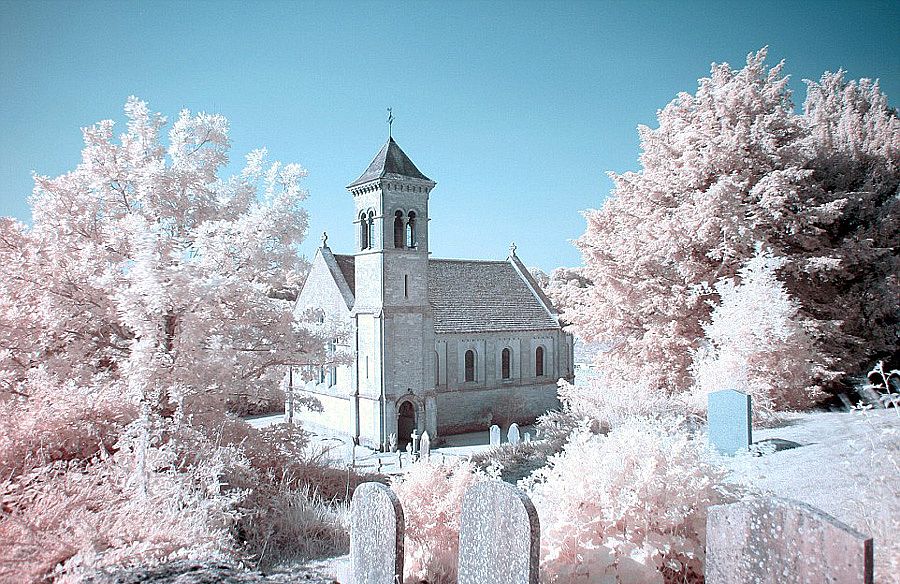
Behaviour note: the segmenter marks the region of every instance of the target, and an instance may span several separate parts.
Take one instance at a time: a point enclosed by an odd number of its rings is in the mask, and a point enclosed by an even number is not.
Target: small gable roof
[[[333,254],[328,246],[322,246],[318,251],[340,292],[348,309],[352,309],[355,301],[355,285],[353,257],[351,256]],[[347,258],[349,258],[349,269],[347,266]]]
[[[346,187],[350,188],[381,178],[413,178],[427,181],[431,180],[422,173],[391,137],[388,141],[379,151],[364,173]]]
[[[354,255],[334,254],[334,258],[340,272],[352,295],[355,297],[355,266]]]

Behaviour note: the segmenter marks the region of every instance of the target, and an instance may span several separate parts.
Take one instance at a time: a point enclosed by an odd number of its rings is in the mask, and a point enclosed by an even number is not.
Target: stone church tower
[[[428,205],[429,195],[436,183],[422,174],[391,137],[378,153],[364,173],[347,187],[354,199],[357,247],[354,257],[355,303],[350,314],[356,325],[356,359],[354,404],[360,426],[356,434],[365,442],[385,445],[391,433],[397,433],[404,441],[415,427],[420,434],[427,429],[433,437],[437,431],[436,405],[433,375],[426,379],[426,372],[433,371],[435,335],[428,288]]]

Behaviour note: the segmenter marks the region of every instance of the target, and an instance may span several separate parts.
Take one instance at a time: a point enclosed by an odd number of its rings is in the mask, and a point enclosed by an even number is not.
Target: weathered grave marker
[[[721,453],[730,455],[742,450],[748,449],[752,441],[751,399],[749,395],[729,389],[721,391],[710,393],[708,397],[708,415],[707,413],[709,443]]]
[[[500,481],[489,480],[473,485],[465,494],[460,521],[458,575],[458,584],[482,584],[487,583],[520,584],[537,584],[540,542],[540,528],[536,509],[526,494],[514,486]]]
[[[873,540],[818,510],[802,503],[768,496],[709,508],[707,522],[706,567],[705,574],[707,584],[751,583],[756,584],[811,584],[816,583],[849,584],[873,584]]]
[[[525,432],[524,434],[524,438],[523,442],[526,443],[526,444],[531,442],[531,435],[529,432]]]
[[[490,428],[490,446],[500,446],[500,428],[496,425],[492,425]]]
[[[426,461],[429,460],[430,454],[430,436],[426,430],[422,435],[420,443],[420,455],[421,459]]]
[[[411,453],[416,460],[418,458],[419,450],[419,442],[420,436],[417,431],[417,429],[413,429],[411,436]]]
[[[397,433],[390,433],[388,441],[389,447],[390,452],[394,452],[397,451]]]
[[[400,502],[395,493],[388,487],[379,483],[367,482],[357,486],[351,501],[351,515],[350,548],[351,568],[355,584],[395,584],[403,579],[404,534],[404,517]]]
[[[509,443],[514,446],[518,445],[520,441],[520,434],[519,427],[517,423],[512,423],[509,428],[507,435]]]

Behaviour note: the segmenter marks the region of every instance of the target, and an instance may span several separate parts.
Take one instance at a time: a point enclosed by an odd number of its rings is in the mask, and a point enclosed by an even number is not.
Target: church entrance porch
[[[398,410],[397,422],[398,436],[398,446],[402,451],[410,441],[413,430],[417,428],[416,419],[416,413],[414,404],[411,401],[405,400],[400,403]]]

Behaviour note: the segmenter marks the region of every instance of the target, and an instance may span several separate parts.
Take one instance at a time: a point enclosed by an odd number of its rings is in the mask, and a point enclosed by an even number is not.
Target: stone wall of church
[[[295,396],[317,399],[322,408],[321,412],[304,410],[295,412],[294,417],[302,425],[314,431],[321,432],[327,429],[329,433],[342,434],[351,434],[354,430],[352,426],[353,422],[351,398],[347,395],[337,395],[304,390],[295,388]]]
[[[487,431],[492,423],[505,427],[514,422],[523,425],[532,423],[540,415],[549,410],[559,408],[556,383],[554,382],[531,385],[507,385],[481,388],[449,390],[437,393],[437,415],[438,435],[448,435],[466,432]]]
[[[438,371],[430,376],[438,381],[438,390],[466,389],[502,386],[506,384],[540,384],[548,380],[554,383],[559,377],[568,378],[573,376],[574,366],[572,358],[572,337],[567,333],[553,329],[541,331],[483,333],[435,334],[435,349]],[[465,353],[471,349],[475,356],[475,380],[465,381]],[[502,352],[505,348],[511,350],[510,376],[507,380],[502,377]],[[544,359],[543,375],[537,375],[536,351],[539,346],[543,349]]]
[[[571,335],[558,330],[465,334],[436,334],[435,350],[436,370],[432,369],[430,376],[437,384],[437,419],[439,434],[454,433],[484,429],[493,423],[508,424],[512,422],[529,423],[548,410],[559,407],[556,391],[556,383],[559,378],[573,379],[574,371]],[[470,350],[475,354],[474,380],[466,381],[465,353]],[[509,378],[503,378],[502,353],[505,348],[510,351]],[[543,375],[538,375],[536,356],[538,346],[544,350]]]

